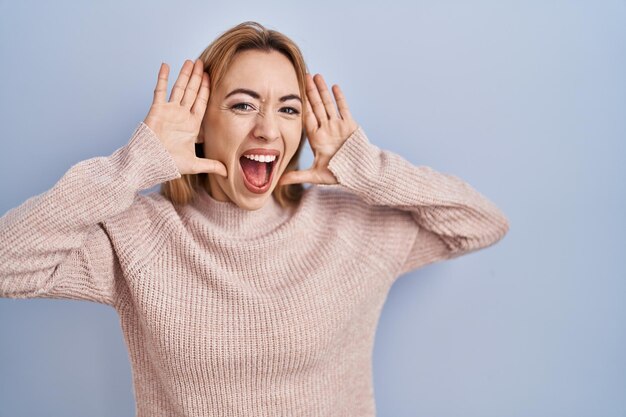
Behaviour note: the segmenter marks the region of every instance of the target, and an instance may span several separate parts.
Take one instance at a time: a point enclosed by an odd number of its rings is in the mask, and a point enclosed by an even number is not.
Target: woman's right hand
[[[198,141],[198,135],[209,98],[209,76],[203,69],[203,62],[198,58],[195,63],[189,60],[185,61],[171,92],[169,101],[166,100],[169,65],[162,63],[159,72],[152,105],[144,121],[147,126],[152,129],[173,158],[180,174],[214,173],[227,177],[227,171],[225,165],[216,160],[196,157],[195,145]]]

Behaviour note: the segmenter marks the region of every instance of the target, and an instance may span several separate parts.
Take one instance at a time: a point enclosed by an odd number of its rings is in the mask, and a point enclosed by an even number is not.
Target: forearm
[[[0,297],[27,296],[54,285],[50,280],[54,272],[64,260],[81,263],[80,257],[67,258],[69,254],[87,244],[86,240],[90,233],[94,232],[100,223],[126,210],[133,202],[138,191],[180,176],[174,163],[153,134],[144,124],[139,124],[128,144],[120,148],[108,157],[96,157],[82,161],[72,166],[50,190],[26,200],[23,204],[8,211],[0,219]],[[105,236],[99,232],[99,239],[106,245]]]
[[[382,150],[370,143],[363,130],[360,126],[348,139],[329,162],[329,168],[337,178],[338,183],[357,194],[369,204],[390,206],[410,213],[418,226],[434,233],[443,241],[450,253],[471,251],[491,245],[503,237],[509,229],[508,220],[500,209],[492,202],[458,177],[441,173],[425,165],[415,166],[399,155],[389,151]]]

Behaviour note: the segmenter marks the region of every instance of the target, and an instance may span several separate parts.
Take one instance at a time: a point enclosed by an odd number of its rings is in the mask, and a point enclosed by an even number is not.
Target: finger
[[[332,89],[333,89],[333,93],[339,110],[340,116],[345,120],[352,120],[352,117],[345,96],[339,86],[339,85],[335,84]]]
[[[309,99],[307,99],[305,105],[305,112],[304,116],[305,128],[306,131],[314,131],[319,128],[319,124],[315,115],[312,109],[311,104]]]
[[[318,123],[320,126],[324,124],[328,121],[328,117],[322,101],[317,88],[311,75],[306,74],[307,82],[306,92],[309,99],[312,110],[317,119]]]
[[[314,183],[315,175],[311,168],[306,170],[290,171],[283,174],[279,180],[278,185],[284,185],[300,183]]]
[[[203,71],[202,81],[198,95],[193,105],[191,112],[201,118],[203,117],[206,110],[208,104],[209,94],[209,77],[207,73]]]
[[[172,89],[170,96],[169,102],[179,103],[184,93],[187,84],[191,74],[191,70],[193,67],[193,63],[189,60],[185,60],[178,77]]]
[[[203,173],[214,173],[222,176],[227,178],[227,170],[224,164],[219,161],[211,159],[205,158],[200,158],[196,157],[194,163],[193,172],[194,174]]]
[[[203,62],[199,59],[197,59],[194,64],[191,77],[186,87],[184,95],[182,98],[181,103],[182,106],[190,109],[194,102],[198,93],[198,90],[201,84],[203,77]]]
[[[169,72],[169,67],[166,63],[162,63],[159,70],[157,82],[154,92],[153,104],[159,103],[163,103],[166,101],[167,87],[168,78]]]
[[[322,100],[328,118],[339,118],[339,115],[335,106],[333,99],[321,74],[316,74],[314,80]]]

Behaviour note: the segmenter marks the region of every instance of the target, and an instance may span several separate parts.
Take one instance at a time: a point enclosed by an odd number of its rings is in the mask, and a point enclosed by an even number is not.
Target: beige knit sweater
[[[361,126],[348,138],[328,165],[340,184],[309,187],[296,210],[284,210],[273,200],[258,211],[247,211],[229,202],[219,202],[204,192],[194,203],[178,209],[157,192],[144,195],[137,192],[181,176],[172,158],[151,129],[141,122],[128,143],[107,157],[96,157],[74,164],[50,190],[29,199],[0,218],[0,296],[12,298],[55,298],[88,300],[109,305],[117,310],[131,360],[137,416],[372,416],[376,414],[372,378],[372,352],[378,319],[390,287],[398,276],[425,265],[488,247],[501,239],[510,228],[506,217],[494,204],[457,177],[435,171],[427,166],[414,166],[400,156],[370,144]]]

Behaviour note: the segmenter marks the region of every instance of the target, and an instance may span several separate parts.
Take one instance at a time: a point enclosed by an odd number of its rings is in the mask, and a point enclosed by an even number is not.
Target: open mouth
[[[275,167],[280,157],[276,156],[272,161],[266,162],[251,159],[245,156],[241,156],[239,160],[245,185],[247,189],[254,193],[264,193],[269,189],[272,182]]]

